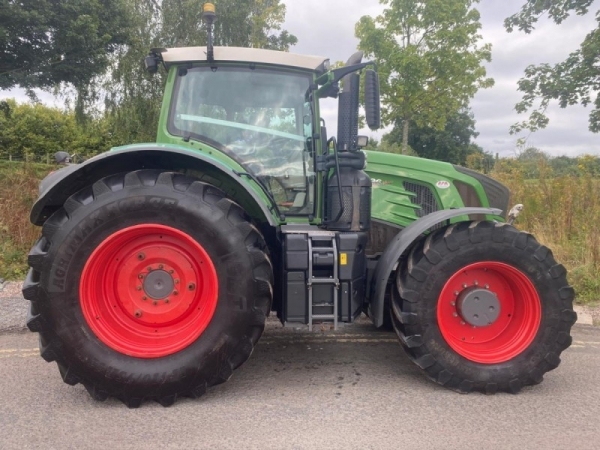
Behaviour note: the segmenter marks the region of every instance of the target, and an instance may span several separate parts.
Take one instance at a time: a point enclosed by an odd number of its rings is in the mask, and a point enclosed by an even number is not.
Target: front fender
[[[171,171],[194,171],[202,174],[202,179],[224,190],[227,195],[243,205],[247,212],[256,220],[273,226],[277,224],[274,215],[267,207],[267,200],[261,196],[259,186],[255,190],[248,179],[239,175],[244,169],[231,159],[231,166],[208,155],[182,147],[160,144],[143,144],[125,147],[104,153],[82,163],[65,167],[49,175],[40,183],[40,194],[31,211],[30,220],[34,225],[42,225],[51,214],[63,205],[69,196],[103,178],[114,174],[143,169],[155,169]]]
[[[371,295],[369,307],[369,315],[375,326],[379,327],[383,325],[384,311],[384,298],[386,285],[395,265],[400,257],[416,239],[429,229],[434,226],[449,219],[459,216],[477,214],[498,216],[502,213],[501,209],[474,207],[461,208],[438,211],[427,215],[415,221],[398,233],[388,244],[380,258],[374,271],[371,284]]]

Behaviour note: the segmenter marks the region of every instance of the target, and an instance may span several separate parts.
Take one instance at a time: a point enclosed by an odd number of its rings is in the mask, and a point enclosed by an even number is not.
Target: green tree
[[[467,105],[479,88],[491,87],[494,81],[487,77],[482,62],[491,60],[491,45],[481,44],[479,13],[473,6],[479,0],[379,0],[387,6],[382,15],[375,18],[364,15],[356,25],[356,34],[360,41],[359,48],[376,61],[379,70],[383,105],[382,116],[384,123],[402,127],[402,152],[406,151],[409,144],[410,124],[442,130],[449,117]]]
[[[470,144],[470,149],[468,154],[464,165],[468,168],[479,171],[484,173],[488,173],[493,170],[496,164],[496,161],[492,155],[492,154],[486,152],[479,146],[475,144]]]
[[[80,0],[76,1],[56,0],[0,0],[0,89],[9,89],[16,86],[24,87],[33,96],[33,88],[49,89],[63,83],[71,84],[78,91],[79,105],[83,105],[83,101],[91,95],[92,80],[99,75],[104,74],[109,64],[109,58],[119,47],[129,42],[129,17],[124,6],[124,0]]]
[[[409,135],[408,144],[420,157],[449,162],[456,164],[465,165],[468,155],[476,151],[476,146],[471,141],[480,134],[476,132],[474,116],[468,109],[464,109],[448,116],[445,125],[442,130],[426,125],[421,127],[417,125],[412,127],[412,131]],[[403,126],[395,126],[385,139],[394,142],[401,142],[403,131]]]
[[[533,147],[527,147],[518,154],[517,160],[520,164],[524,175],[528,178],[538,178],[540,175],[540,167],[545,166],[549,163],[550,158],[548,154],[537,148]]]
[[[577,160],[578,169],[582,174],[597,177],[600,175],[600,159],[598,156],[587,154],[585,154],[578,157]]]
[[[555,65],[548,64],[532,65],[526,68],[525,75],[518,83],[518,88],[523,94],[523,98],[516,106],[516,110],[520,113],[531,111],[528,119],[515,124],[510,129],[511,133],[517,133],[525,129],[535,131],[545,128],[548,124],[549,120],[545,112],[551,101],[556,100],[561,108],[577,104],[588,105],[592,103],[594,107],[589,116],[589,130],[595,133],[600,131],[600,75],[598,69],[598,59],[600,55],[600,10],[595,14],[599,25],[585,37],[579,48],[573,52],[563,61]],[[531,33],[540,17],[546,15],[557,24],[562,23],[570,14],[583,15],[588,13],[592,0],[527,0],[519,12],[504,20],[507,32],[512,32],[515,28],[526,33]]]
[[[39,104],[17,103],[13,98],[3,102],[4,107],[0,112],[0,159],[4,159],[9,155],[16,159],[33,158],[38,161],[45,161],[57,151],[65,151],[83,156],[89,156],[100,151],[106,150],[110,146],[111,134],[106,120],[100,119],[90,119],[83,125],[77,122],[74,111],[63,110]]]
[[[578,175],[579,172],[578,169],[577,158],[569,157],[564,155],[556,157],[550,159],[549,163],[555,176]]]

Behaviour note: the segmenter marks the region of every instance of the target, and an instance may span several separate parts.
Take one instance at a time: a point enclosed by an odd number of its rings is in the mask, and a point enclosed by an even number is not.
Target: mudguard
[[[383,324],[384,312],[384,296],[387,283],[395,265],[400,257],[419,236],[432,227],[449,219],[459,216],[475,214],[499,216],[503,212],[499,209],[476,207],[467,207],[463,208],[453,209],[439,211],[429,214],[415,221],[398,233],[389,243],[379,259],[372,278],[371,285],[371,294],[369,308],[369,315],[375,326],[380,328]]]
[[[244,171],[243,167],[231,167],[207,154],[172,145],[156,144],[140,144],[125,147],[101,154],[80,164],[69,165],[49,175],[40,183],[40,194],[31,211],[30,219],[33,224],[40,225],[74,193],[103,178],[114,174],[142,169],[179,170],[185,169],[198,170],[206,174],[209,179],[216,182],[217,186],[225,190],[229,196],[233,190],[236,198],[244,199],[244,208],[253,210],[254,214],[248,211],[254,217],[273,226],[277,225],[272,213],[267,207],[266,201],[249,184],[248,179],[239,175]]]

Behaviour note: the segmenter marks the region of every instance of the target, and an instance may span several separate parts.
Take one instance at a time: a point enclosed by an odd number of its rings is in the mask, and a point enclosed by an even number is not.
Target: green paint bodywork
[[[480,201],[480,206],[486,207],[490,206],[486,195],[480,183],[475,179],[456,170],[453,165],[449,163],[402,155],[371,151],[367,151],[367,166],[365,170],[371,178],[373,183],[372,198],[372,218],[404,227],[421,217],[416,212],[421,208],[410,200],[417,195],[405,189],[403,183],[408,182],[425,186],[432,190],[441,209],[459,208],[472,205],[465,205],[453,181],[459,181],[473,187]],[[457,222],[469,219],[465,216],[460,216],[450,221]],[[504,221],[501,217],[489,217],[492,219]]]

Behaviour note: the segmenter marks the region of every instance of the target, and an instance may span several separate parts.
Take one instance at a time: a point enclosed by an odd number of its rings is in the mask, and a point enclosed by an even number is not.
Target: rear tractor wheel
[[[405,265],[397,273],[397,295],[392,296],[391,314],[395,330],[410,357],[433,381],[460,392],[478,391],[490,394],[500,391],[516,393],[524,386],[540,383],[544,374],[559,365],[561,352],[571,344],[570,330],[577,318],[572,306],[575,291],[567,284],[565,268],[555,261],[549,249],[539,243],[528,233],[520,232],[510,225],[488,222],[459,223],[431,234],[413,249]]]
[[[113,395],[131,407],[139,406],[144,400],[156,400],[167,407],[180,396],[199,397],[210,386],[227,380],[235,369],[249,357],[263,330],[272,301],[272,269],[261,234],[251,225],[242,209],[214,187],[174,173],[145,170],[106,178],[72,196],[44,224],[41,238],[29,254],[30,270],[22,293],[31,303],[28,327],[40,334],[40,351],[46,361],[56,361],[64,381],[69,384],[82,383],[94,398],[101,400]]]

